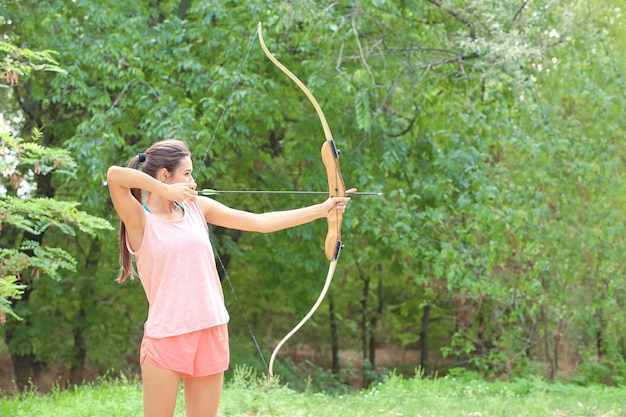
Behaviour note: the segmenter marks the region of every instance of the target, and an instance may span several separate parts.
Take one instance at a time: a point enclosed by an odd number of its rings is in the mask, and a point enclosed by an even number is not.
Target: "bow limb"
[[[271,377],[273,377],[273,365],[280,348],[309,320],[322,302],[330,286],[336,268],[337,260],[330,261],[330,263],[328,272],[324,287],[313,306],[301,321],[278,343],[273,352],[270,359],[268,371]]]
[[[274,57],[265,44],[262,33],[262,25],[259,21],[258,28],[258,35],[261,46],[266,56],[293,81],[298,85],[313,105],[323,127],[326,140],[331,140],[333,139],[331,131],[324,114],[316,99],[306,86],[288,69]]]
[[[259,21],[257,32],[262,49],[269,60],[291,79],[304,93],[314,107],[321,122],[326,140],[321,148],[321,155],[327,174],[330,197],[346,196],[346,190],[339,166],[339,152],[336,147],[328,122],[318,102],[306,86],[288,69],[274,57],[265,44],[262,33],[262,25]],[[334,207],[327,216],[328,230],[325,242],[325,253],[330,263],[327,277],[323,289],[313,307],[306,315],[278,344],[272,353],[269,365],[269,374],[273,378],[273,364],[278,352],[285,342],[303,326],[315,312],[325,297],[332,281],[340,251],[343,247],[341,239],[342,214]]]

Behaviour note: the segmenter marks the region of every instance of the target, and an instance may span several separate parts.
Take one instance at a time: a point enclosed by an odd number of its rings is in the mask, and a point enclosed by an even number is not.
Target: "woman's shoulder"
[[[186,214],[188,213],[194,217],[200,217],[205,218],[204,214],[207,209],[207,204],[202,201],[198,201],[186,200],[182,203],[182,207]]]

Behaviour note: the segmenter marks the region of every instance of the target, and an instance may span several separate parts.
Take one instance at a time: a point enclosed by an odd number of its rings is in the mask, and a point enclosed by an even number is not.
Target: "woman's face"
[[[179,183],[191,183],[195,184],[195,181],[192,175],[193,165],[190,157],[185,157],[181,162],[174,172],[169,175],[165,180],[165,182],[170,184]]]

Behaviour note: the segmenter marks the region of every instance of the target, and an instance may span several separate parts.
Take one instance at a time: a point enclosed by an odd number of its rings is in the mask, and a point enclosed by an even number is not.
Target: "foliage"
[[[39,197],[65,197],[82,202],[84,210],[112,221],[115,217],[103,185],[107,166],[123,163],[157,139],[181,137],[192,146],[198,186],[220,189],[324,189],[326,182],[318,156],[322,140],[318,118],[299,90],[265,59],[252,34],[261,19],[268,48],[309,86],[324,109],[342,156],[341,163],[346,183],[362,190],[385,191],[384,199],[353,198],[342,229],[344,246],[328,303],[297,336],[319,353],[310,371],[326,381],[330,344],[360,352],[362,358],[354,368],[342,361],[338,372],[362,371],[360,362],[380,368],[370,352],[388,343],[400,349],[421,349],[421,365],[434,373],[461,366],[491,377],[540,375],[619,384],[626,352],[621,324],[625,318],[625,231],[621,219],[624,207],[624,47],[623,4],[611,1],[490,1],[428,0],[339,2],[195,2],[182,11],[179,2],[82,1],[71,2],[10,2],[0,11],[4,40],[29,50],[58,51],[53,57],[67,73],[32,73],[10,91],[2,111],[14,131],[43,133],[36,143],[57,153],[40,165],[24,160],[24,177],[41,166],[75,172],[38,185]],[[56,340],[46,361],[61,357],[69,364],[83,363],[80,352],[101,366],[124,366],[126,357],[134,357],[146,305],[138,285],[116,288],[110,283],[117,270],[113,232],[99,243],[79,235],[69,243],[63,234],[71,226],[55,218],[16,216],[12,221],[36,231],[45,229],[49,241],[70,246],[77,255],[76,271],[60,282],[39,283],[32,298],[22,304],[34,330],[21,329],[35,353],[48,337]],[[321,222],[267,236],[212,229],[213,245],[221,257],[263,350],[267,350],[307,312],[317,295],[327,268],[322,250],[326,226]],[[318,200],[241,196],[218,197],[227,205],[258,212],[298,207]],[[249,333],[231,294],[225,292],[235,334]],[[44,331],[55,317],[65,324],[50,334]],[[295,341],[285,348],[285,356],[298,357]],[[242,363],[259,363],[254,354],[242,353]],[[49,306],[45,293],[58,295],[60,303]],[[75,342],[70,348],[60,342],[71,337]]]
[[[6,319],[6,314],[9,314],[16,318],[20,318],[14,314],[11,308],[11,304],[10,300],[19,300],[25,288],[25,285],[19,283],[19,279],[16,275],[12,275],[4,275],[3,279],[0,282],[0,309],[3,313],[0,317],[0,322],[5,323]],[[14,259],[20,254],[18,253],[10,257]],[[4,258],[4,249],[2,255]]]
[[[29,75],[33,71],[50,71],[54,72],[65,73],[63,69],[59,67],[58,63],[53,57],[56,51],[34,51],[27,48],[22,48],[7,42],[4,40],[0,40],[0,52],[4,56],[0,67],[2,70],[5,83],[11,85],[17,84],[19,78]],[[3,20],[0,24],[7,24]],[[2,87],[7,88],[7,85],[1,85]]]
[[[10,196],[7,189],[0,195],[0,229],[8,229],[14,237],[25,232],[32,236],[42,235],[51,227],[55,227],[64,234],[72,236],[76,234],[76,229],[94,235],[96,231],[110,229],[109,223],[77,209],[79,203],[59,201],[47,198],[29,198],[31,186],[27,184],[21,196]],[[24,274],[38,277],[42,274],[57,280],[61,279],[60,270],[75,270],[76,260],[63,248],[42,246],[38,241],[15,239],[12,244],[14,247],[0,247],[0,275],[2,282],[0,297],[0,320],[3,324],[7,313],[18,319],[11,309],[11,300],[19,300],[25,288]],[[60,174],[71,174],[75,165],[66,150],[46,148],[35,142],[41,137],[41,132],[35,131],[32,138],[28,141],[5,132],[0,132],[0,146],[5,156],[1,167],[4,179],[9,179],[11,188],[18,191],[26,178],[32,178],[36,175],[47,175],[54,171]]]
[[[3,196],[0,199],[0,207],[5,214],[4,222],[17,228],[28,232],[34,235],[42,234],[51,227],[56,227],[65,234],[72,236],[76,235],[76,229],[82,232],[88,232],[101,229],[111,229],[110,225],[102,219],[91,216],[77,209],[80,203],[59,201],[47,198],[25,200],[19,197]]]

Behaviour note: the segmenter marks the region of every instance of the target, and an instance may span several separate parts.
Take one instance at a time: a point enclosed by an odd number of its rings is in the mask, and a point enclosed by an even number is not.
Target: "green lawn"
[[[370,389],[342,395],[334,395],[311,392],[297,392],[268,381],[251,378],[248,373],[243,372],[226,385],[220,408],[220,416],[325,417],[394,416],[449,417],[453,416],[482,417],[492,416],[513,417],[521,416],[544,417],[616,417],[626,416],[626,387],[611,387],[599,386],[583,387],[539,380],[520,380],[512,382],[491,382],[445,378],[431,380],[418,378],[408,379],[394,377]],[[135,382],[120,380],[78,387],[45,395],[30,393],[20,397],[0,399],[0,416],[22,417],[29,416],[80,417],[142,416],[141,386]],[[182,394],[175,416],[184,416]]]

